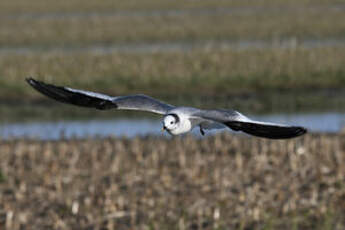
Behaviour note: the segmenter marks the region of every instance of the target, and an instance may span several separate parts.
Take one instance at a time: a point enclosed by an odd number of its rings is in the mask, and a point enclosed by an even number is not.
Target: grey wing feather
[[[212,121],[204,121],[200,123],[200,127],[203,129],[209,130],[216,129],[223,129],[227,127],[223,124],[218,122]]]
[[[192,115],[208,120],[212,120],[223,124],[235,131],[241,131],[255,136],[268,138],[275,139],[282,139],[296,137],[304,134],[308,131],[304,127],[296,126],[291,126],[280,124],[265,122],[255,121],[250,119],[238,112],[233,110],[202,110]]]
[[[144,95],[130,95],[128,96],[124,96],[116,97],[113,101],[118,107],[118,109],[131,110],[135,110],[148,111],[160,114],[166,114],[167,112],[175,107],[169,104],[164,103],[151,97]]]
[[[57,86],[38,81],[31,78],[25,80],[35,89],[41,93],[49,97],[61,102],[85,107],[91,107],[102,110],[114,108],[116,109],[131,110],[138,110],[152,112],[160,114],[164,114],[168,111],[175,107],[174,106],[167,104],[145,95],[136,95],[113,97],[107,95],[81,90],[69,88],[67,87]]]

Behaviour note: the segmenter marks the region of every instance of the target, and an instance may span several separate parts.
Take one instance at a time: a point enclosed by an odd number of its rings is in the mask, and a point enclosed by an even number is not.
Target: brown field
[[[197,229],[345,229],[345,135],[324,135],[314,134],[291,140],[281,141],[272,141],[255,138],[249,138],[238,135],[223,134],[201,140],[190,137],[168,139],[140,138],[130,140],[122,139],[74,140],[54,142],[45,142],[29,140],[0,141],[0,229]]]

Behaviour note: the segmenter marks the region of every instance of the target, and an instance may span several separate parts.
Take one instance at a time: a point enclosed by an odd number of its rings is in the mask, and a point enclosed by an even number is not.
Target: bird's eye
[[[173,121],[171,121],[170,124],[173,124]]]

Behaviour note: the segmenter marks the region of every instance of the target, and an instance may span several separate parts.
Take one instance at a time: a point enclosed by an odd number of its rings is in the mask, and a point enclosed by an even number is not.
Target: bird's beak
[[[166,127],[164,125],[161,130],[162,132],[166,131]]]

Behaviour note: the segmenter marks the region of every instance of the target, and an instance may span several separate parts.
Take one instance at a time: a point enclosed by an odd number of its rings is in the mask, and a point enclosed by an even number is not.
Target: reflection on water
[[[124,136],[131,138],[136,136],[153,135],[168,135],[161,132],[161,120],[139,119],[117,119],[113,120],[100,120],[78,121],[43,122],[2,124],[0,127],[0,137],[4,139],[15,138],[21,138],[25,137],[36,138],[44,140],[56,140],[62,138],[75,138],[98,137],[107,137],[111,136],[120,137]],[[345,113],[315,113],[313,114],[291,114],[285,115],[281,114],[277,114],[254,116],[250,116],[251,118],[263,121],[279,122],[288,124],[299,125],[307,127],[310,132],[339,132],[345,125]],[[200,137],[199,131],[196,128],[192,133]],[[206,135],[211,135],[221,131],[209,131]]]
[[[4,125],[1,129],[1,135],[3,138],[16,137],[33,137],[41,139],[59,139],[60,137],[69,138],[73,137],[78,138],[92,137],[97,136],[101,137],[112,136],[122,136],[131,137],[149,134],[158,134],[160,130],[160,124],[158,120],[140,119],[135,120],[125,119],[118,119],[114,120],[99,120],[77,121],[42,122],[22,123],[17,123]]]

